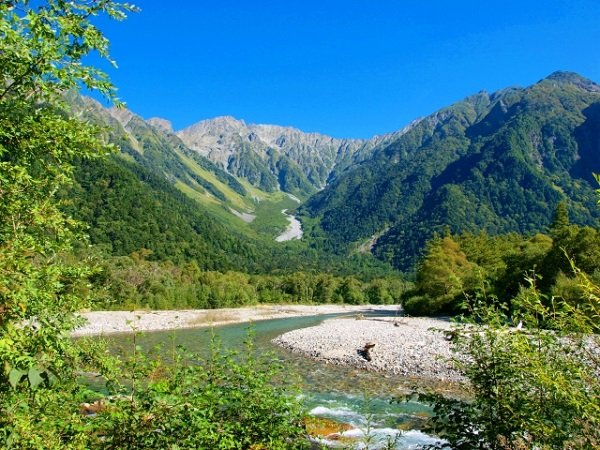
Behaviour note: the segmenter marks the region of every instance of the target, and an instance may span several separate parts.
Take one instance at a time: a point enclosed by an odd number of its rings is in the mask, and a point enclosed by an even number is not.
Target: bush
[[[150,360],[136,352],[129,364],[132,388],[107,401],[103,412],[89,422],[96,439],[89,448],[108,449],[197,449],[201,448],[220,449],[304,449],[308,443],[302,423],[302,411],[295,392],[274,381],[281,372],[281,367],[267,357],[254,358],[253,340],[249,339],[242,355],[224,351],[214,339],[210,356],[206,361],[197,361],[193,355],[184,355],[180,349],[174,352],[172,365]]]
[[[591,282],[585,274],[575,269],[579,288],[583,294],[576,307],[560,299],[548,299],[538,291],[533,279],[529,278],[530,286],[523,289],[514,300],[515,312],[510,317],[501,306],[489,304],[489,299],[479,304],[473,312],[473,320],[469,328],[459,327],[455,329],[456,364],[468,381],[473,397],[470,401],[450,400],[437,395],[428,395],[425,399],[433,403],[435,412],[430,429],[450,441],[445,448],[462,449],[591,449],[600,446],[600,407],[597,401],[600,395],[600,363],[598,357],[600,350],[600,287]],[[519,323],[521,327],[511,328],[511,324]]]

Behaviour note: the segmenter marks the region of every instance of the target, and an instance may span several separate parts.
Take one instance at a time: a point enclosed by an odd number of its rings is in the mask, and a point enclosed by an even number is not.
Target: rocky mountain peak
[[[262,124],[249,124],[228,115],[208,120],[204,120],[176,133],[186,145],[236,175],[248,177],[250,173],[256,173],[258,165],[262,165],[261,173],[270,172],[281,185],[282,177],[281,170],[302,173],[306,180],[301,183],[309,183],[313,189],[321,189],[333,178],[348,167],[367,158],[378,148],[386,142],[405,132],[406,130],[375,137],[369,140],[335,138],[315,132],[305,132],[293,127]],[[287,190],[286,186],[280,185],[281,190]]]
[[[113,107],[108,109],[110,116],[117,120],[125,129],[129,123],[136,115],[132,112],[125,108],[121,108]]]
[[[243,133],[243,130],[246,129],[246,125],[243,120],[239,120],[231,116],[220,116],[214,118],[201,121],[179,132],[183,134],[188,133],[194,134],[195,133],[206,133],[210,134],[223,133]]]
[[[147,119],[146,122],[158,129],[165,132],[172,133],[174,132],[171,121],[170,121],[166,119],[157,117],[152,117],[154,118]]]

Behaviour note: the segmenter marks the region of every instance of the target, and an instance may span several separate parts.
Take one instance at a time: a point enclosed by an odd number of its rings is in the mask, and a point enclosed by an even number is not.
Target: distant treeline
[[[95,255],[97,271],[90,281],[97,309],[121,309],[144,308],[156,309],[233,307],[263,303],[294,303],[403,304],[407,312],[415,315],[468,313],[475,300],[501,303],[513,309],[513,300],[532,280],[547,298],[558,297],[576,305],[581,294],[581,286],[575,276],[573,265],[596,281],[600,281],[600,233],[598,229],[570,224],[565,204],[560,204],[548,233],[525,236],[515,233],[493,236],[483,233],[446,234],[429,240],[425,253],[412,280],[399,273],[384,273],[367,266],[354,272],[333,273],[317,268],[253,274],[235,270],[208,270],[194,261],[174,263],[168,260],[154,260],[151,250],[143,249],[124,256],[111,256],[101,251]]]
[[[154,261],[147,259],[149,252],[143,249],[128,256],[106,257],[99,260],[96,273],[92,278],[92,294],[95,299],[95,307],[99,309],[132,309],[143,308],[158,309],[235,307],[263,303],[305,303],[394,304],[399,302],[402,295],[410,285],[399,276],[380,277],[365,281],[353,276],[337,276],[326,273],[299,272],[277,275],[254,275],[233,271],[202,271],[195,262],[178,265],[165,261]]]

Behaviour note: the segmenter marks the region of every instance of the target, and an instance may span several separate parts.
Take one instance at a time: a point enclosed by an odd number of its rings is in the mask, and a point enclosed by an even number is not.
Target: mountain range
[[[557,72],[527,88],[509,88],[493,93],[481,92],[410,124],[401,130],[367,140],[335,138],[282,126],[249,124],[228,116],[205,120],[175,133],[167,119],[144,119],[125,109],[107,109],[90,99],[72,97],[73,112],[106,127],[107,138],[120,147],[120,153],[113,158],[120,170],[129,170],[143,186],[143,172],[184,195],[187,206],[223,232],[252,244],[260,235],[271,240],[287,224],[279,209],[297,208],[305,229],[305,245],[321,252],[343,254],[369,252],[403,270],[413,267],[427,239],[448,226],[452,232],[482,231],[495,234],[513,231],[528,234],[545,230],[559,201],[567,201],[572,222],[596,225],[599,215],[596,204],[594,172],[600,172],[600,86],[574,73]],[[79,198],[85,198],[86,188],[80,183]],[[155,181],[153,189],[163,190]]]
[[[306,198],[316,191],[324,188],[337,173],[368,158],[375,148],[393,141],[401,132],[375,137],[369,140],[349,139],[339,139],[316,133],[306,133],[294,128],[271,125],[259,125],[249,124],[231,117],[219,117],[214,119],[202,121],[175,133],[188,147],[218,164],[232,174],[246,179],[256,186],[267,191],[280,190],[288,192],[301,198]]]
[[[455,232],[484,230],[491,234],[514,232],[529,234],[545,230],[551,221],[556,206],[561,200],[568,203],[571,220],[580,224],[597,225],[599,211],[596,204],[594,172],[600,172],[600,86],[574,73],[558,72],[527,88],[509,88],[491,94],[481,92],[422,119],[401,136],[311,198],[301,209],[305,217],[316,223],[312,231],[313,239],[320,239],[331,248],[351,248],[351,244],[370,242],[375,255],[390,262],[396,267],[406,269],[414,264],[426,240],[446,227]]]

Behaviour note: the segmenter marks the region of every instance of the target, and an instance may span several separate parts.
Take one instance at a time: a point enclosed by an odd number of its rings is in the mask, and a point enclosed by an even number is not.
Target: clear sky
[[[481,90],[492,91],[509,86],[527,86],[557,70],[570,70],[600,83],[600,0],[479,0],[475,1],[299,0],[254,1],[250,0],[130,0],[142,9],[122,23],[102,20],[98,23],[111,41],[111,53],[120,68],[108,71],[128,107],[145,118],[156,116],[168,118],[178,130],[200,120],[228,114],[247,122],[286,125],[339,137],[365,138],[399,129],[415,118],[423,116]]]

